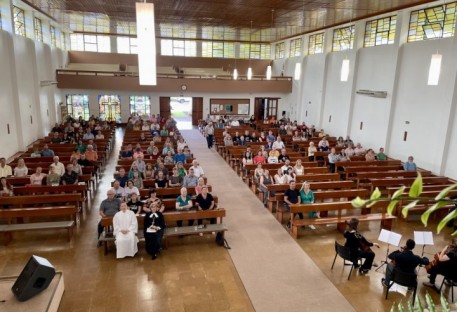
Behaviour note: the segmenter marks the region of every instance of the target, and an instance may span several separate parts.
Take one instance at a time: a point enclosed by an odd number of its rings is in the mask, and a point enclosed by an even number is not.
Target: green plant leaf
[[[431,206],[430,208],[421,215],[421,220],[425,227],[426,225],[427,227],[428,220],[431,214],[432,213],[438,209],[446,205],[448,203],[440,201]]]
[[[362,199],[359,196],[357,197],[351,201],[353,207],[358,208],[363,208],[365,205],[367,201]]]
[[[412,300],[408,300],[408,312],[414,312],[414,308],[412,302]]]
[[[452,236],[457,235],[457,230],[456,230],[451,234]]]
[[[405,219],[406,219],[408,214],[408,210],[413,207],[416,206],[419,201],[420,200],[416,200],[412,202],[411,202],[404,207],[402,209],[402,214]]]
[[[404,186],[401,187],[401,188],[396,191],[393,195],[391,199],[393,200],[398,198],[399,197],[403,194],[406,187]]]
[[[418,294],[416,294],[415,301],[417,305],[417,311],[420,312],[424,312],[424,308],[420,298]]]
[[[444,227],[445,227],[448,222],[456,218],[457,216],[457,208],[446,215],[439,223],[437,227],[437,233],[439,234]]]
[[[450,191],[457,187],[457,184],[453,184],[453,185],[447,187],[440,192],[435,198],[435,200],[439,200],[442,199],[448,195]]]
[[[405,310],[403,304],[400,302],[398,305],[398,312],[405,312]]]
[[[413,198],[415,198],[419,196],[422,192],[423,188],[423,181],[420,172],[418,172],[417,178],[416,178],[411,186],[409,193],[409,196]]]
[[[450,312],[450,311],[447,299],[444,297],[442,292],[441,291],[440,299],[441,307],[441,311],[444,312]]]
[[[392,215],[392,213],[394,209],[398,202],[398,200],[394,200],[390,202],[387,208],[387,213],[388,215]]]
[[[433,300],[427,290],[425,297],[427,305],[427,307],[430,312],[434,312],[436,311],[434,302],[433,301]]]
[[[390,312],[396,312],[395,305],[395,301],[391,307]]]
[[[378,187],[376,187],[376,188],[373,192],[370,197],[370,200],[375,200],[381,197],[381,193]]]

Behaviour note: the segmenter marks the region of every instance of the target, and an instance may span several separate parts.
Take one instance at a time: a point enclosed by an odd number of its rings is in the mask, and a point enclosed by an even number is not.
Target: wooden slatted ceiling
[[[308,32],[333,25],[374,15],[434,1],[429,0],[295,0],[155,0],[156,23],[178,23],[184,25],[211,26],[224,26],[236,28],[250,28],[250,21],[253,21],[253,29],[263,29],[272,27],[272,10],[274,10],[274,27],[281,36],[291,36],[297,33]],[[23,2],[29,2],[63,23],[69,23],[65,15],[74,13],[87,14],[95,13],[107,15],[111,20],[120,21],[135,21],[135,1],[131,0],[29,0]]]

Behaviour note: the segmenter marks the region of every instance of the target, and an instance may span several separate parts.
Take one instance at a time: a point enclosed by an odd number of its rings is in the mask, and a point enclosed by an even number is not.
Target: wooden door
[[[201,97],[193,97],[192,100],[192,125],[194,126],[198,126],[198,122],[203,119],[203,98]]]
[[[264,119],[264,107],[263,98],[255,98],[254,115],[256,121],[260,121]]]
[[[160,101],[159,99],[160,105],[160,116],[161,116],[166,119],[170,117],[171,116],[170,101],[170,97],[160,97]]]

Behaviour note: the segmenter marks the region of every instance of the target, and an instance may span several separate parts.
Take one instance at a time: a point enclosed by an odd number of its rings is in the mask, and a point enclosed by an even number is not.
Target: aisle
[[[229,229],[226,235],[227,240],[232,248],[229,253],[256,311],[355,311],[350,304],[314,263],[311,259],[262,204],[215,150],[209,150],[203,137],[197,130],[184,130],[180,132],[186,140],[192,152],[202,166],[208,179],[208,183],[213,186],[213,193],[219,197],[219,206],[227,209],[227,216],[225,220]]]

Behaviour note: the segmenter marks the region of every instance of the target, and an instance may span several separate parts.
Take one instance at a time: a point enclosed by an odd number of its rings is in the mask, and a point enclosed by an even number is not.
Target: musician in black
[[[427,272],[429,273],[429,282],[422,283],[426,286],[436,288],[435,283],[436,276],[439,274],[450,278],[454,280],[457,279],[457,240],[453,238],[451,245],[447,246],[439,253],[435,257],[436,260],[430,268],[427,268]]]
[[[355,268],[359,267],[357,258],[365,258],[365,261],[359,269],[360,274],[366,274],[371,268],[375,257],[375,253],[369,247],[375,246],[379,248],[378,244],[369,241],[361,234],[356,230],[360,221],[356,218],[352,218],[347,224],[347,228],[345,232],[344,231],[344,236],[346,239],[345,247],[348,247],[350,250],[352,259]]]
[[[419,265],[427,265],[429,262],[428,258],[424,257],[422,258],[418,256],[413,254],[412,250],[414,249],[415,245],[415,241],[412,239],[408,239],[405,247],[403,247],[399,250],[395,251],[388,255],[388,258],[392,260],[392,262],[387,264],[387,266],[385,278],[382,279],[382,284],[387,287],[390,283],[392,273],[395,267],[399,270],[406,273],[416,273],[416,267]]]

